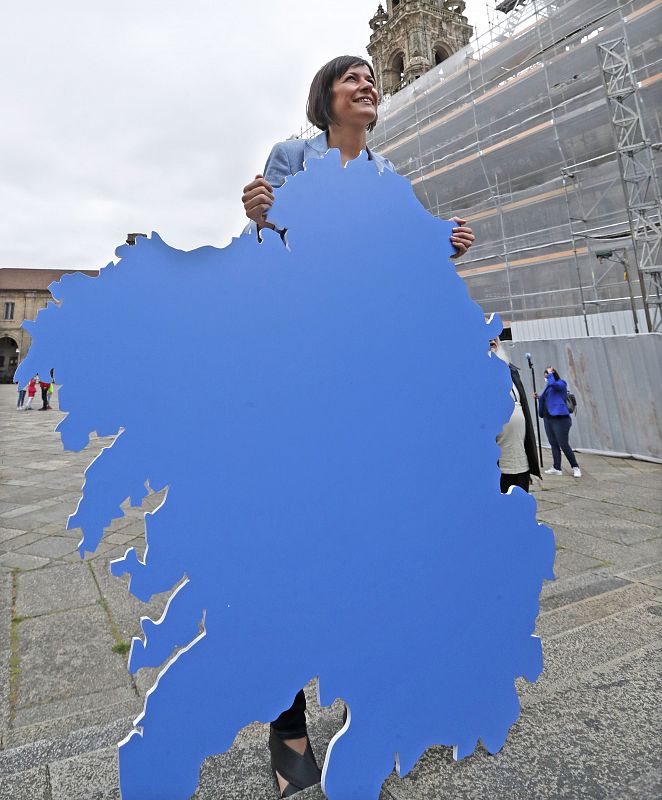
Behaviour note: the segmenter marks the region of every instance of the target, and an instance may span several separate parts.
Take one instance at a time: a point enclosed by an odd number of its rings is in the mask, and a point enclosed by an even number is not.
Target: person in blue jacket
[[[343,166],[364,151],[379,171],[396,169],[390,161],[367,147],[366,132],[373,130],[377,121],[378,95],[373,68],[367,60],[353,56],[339,56],[323,66],[314,77],[310,89],[307,106],[308,120],[322,132],[309,140],[295,139],[277,143],[272,149],[263,172],[244,188],[242,199],[246,215],[251,221],[245,232],[257,231],[258,241],[263,228],[275,229],[284,239],[285,231],[278,229],[267,217],[275,198],[274,190],[282,186],[287,178],[303,170],[306,160],[323,157],[331,148],[338,148]],[[305,695],[302,689],[297,693],[292,706],[271,723],[269,742],[271,765],[276,777],[281,797],[288,797],[320,781],[321,775],[307,736]],[[456,257],[465,254],[475,239],[472,230],[460,217],[452,217],[456,225],[450,238]]]
[[[542,394],[538,399],[539,415],[544,421],[545,430],[552,450],[553,462],[553,467],[544,471],[550,475],[562,475],[561,466],[561,451],[565,454],[570,464],[574,477],[579,478],[582,474],[574,453],[569,443],[569,434],[572,423],[570,412],[567,403],[567,384],[553,367],[548,367],[544,374],[546,386]]]

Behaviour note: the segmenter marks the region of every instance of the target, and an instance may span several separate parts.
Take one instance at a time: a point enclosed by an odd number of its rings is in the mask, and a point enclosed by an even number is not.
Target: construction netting
[[[656,161],[661,160],[662,68],[662,0],[566,0],[529,0],[508,13],[503,22],[402,90],[381,102],[379,123],[367,142],[412,181],[418,197],[433,214],[446,218],[456,215],[468,218],[478,238],[474,247],[455,265],[486,313],[497,312],[516,338],[622,333],[646,328],[623,186],[621,182],[611,115],[596,45],[624,36],[638,86],[644,129]]]

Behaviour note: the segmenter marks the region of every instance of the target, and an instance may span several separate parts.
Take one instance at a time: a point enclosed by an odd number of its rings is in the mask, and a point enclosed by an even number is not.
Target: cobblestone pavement
[[[579,454],[584,477],[548,477],[536,490],[540,519],[554,527],[557,542],[556,581],[544,587],[538,627],[545,649],[545,673],[535,685],[520,683],[522,713],[501,753],[492,757],[482,751],[454,764],[449,748],[431,747],[404,780],[392,774],[383,787],[382,800],[436,800],[440,798],[647,798],[662,797],[662,760],[660,748],[662,677],[662,465]],[[157,596],[147,608],[127,594],[126,583],[108,575],[108,561],[132,545],[143,550],[142,513],[157,506],[160,496],[150,495],[141,509],[131,509],[111,526],[94,557],[81,562],[76,549],[80,531],[65,531],[67,517],[76,507],[85,467],[109,440],[95,439],[83,453],[64,453],[54,427],[61,414],[57,411],[16,412],[14,386],[0,386],[0,688],[0,800],[70,800],[118,798],[115,744],[127,733],[156,674],[143,669],[133,678],[126,670],[126,651],[142,614],[159,616],[166,598]],[[275,800],[277,793],[269,771],[265,727],[255,724],[241,732],[229,753],[205,761],[196,798],[200,800]],[[320,710],[310,686],[311,737],[319,758],[340,723],[341,703]],[[304,800],[323,797],[318,786],[299,795]]]

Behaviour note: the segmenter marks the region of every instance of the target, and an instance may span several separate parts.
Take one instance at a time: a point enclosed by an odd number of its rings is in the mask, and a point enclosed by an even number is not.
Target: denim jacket
[[[282,186],[286,178],[303,170],[305,162],[311,158],[322,158],[329,150],[326,131],[322,132],[309,140],[295,139],[277,143],[273,148],[267,161],[264,172],[264,178],[275,188]],[[394,165],[386,158],[368,149],[368,155],[375,163],[380,173],[385,169],[395,171]]]
[[[322,158],[329,150],[326,131],[322,132],[309,140],[299,139],[293,139],[277,143],[273,148],[267,160],[263,174],[265,179],[271,184],[274,189],[281,187],[287,178],[303,170],[305,162],[312,158]],[[385,169],[395,172],[395,168],[392,162],[375,152],[367,149],[369,158],[374,161],[377,169],[381,172]],[[247,233],[255,232],[255,222],[250,222],[242,232]]]

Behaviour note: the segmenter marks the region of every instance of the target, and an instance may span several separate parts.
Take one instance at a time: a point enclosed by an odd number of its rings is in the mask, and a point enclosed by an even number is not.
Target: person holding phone
[[[582,474],[574,453],[569,443],[569,435],[572,424],[571,414],[567,404],[567,383],[561,379],[556,369],[550,366],[545,370],[544,375],[546,387],[538,399],[539,415],[543,419],[546,433],[552,450],[553,466],[544,472],[549,475],[562,475],[561,464],[561,453],[563,452],[570,464],[574,478],[580,478]]]

